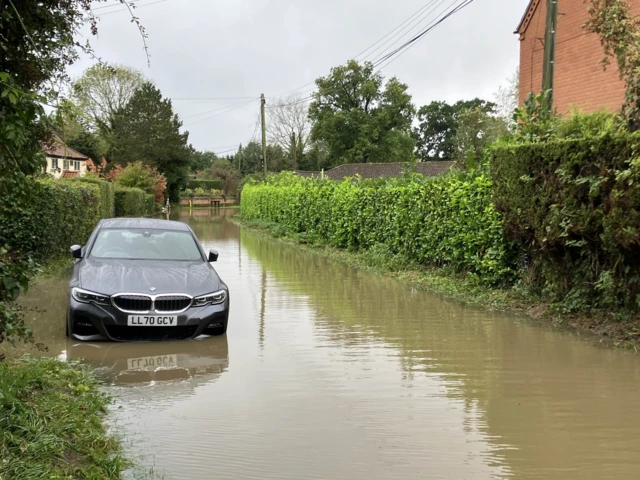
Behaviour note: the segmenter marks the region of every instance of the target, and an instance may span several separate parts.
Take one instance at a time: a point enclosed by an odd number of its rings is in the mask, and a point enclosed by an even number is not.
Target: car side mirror
[[[217,250],[213,249],[210,249],[208,255],[208,261],[211,262],[216,262],[218,258],[219,254]]]
[[[73,258],[77,258],[78,259],[82,258],[82,247],[78,245],[74,245],[70,247],[70,252]]]

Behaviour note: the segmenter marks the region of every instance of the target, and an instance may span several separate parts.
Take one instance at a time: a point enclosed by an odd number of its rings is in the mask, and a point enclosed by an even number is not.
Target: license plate
[[[154,356],[134,358],[129,358],[127,361],[127,370],[154,369],[160,367],[175,367],[177,364],[177,355],[157,355],[159,356]]]
[[[128,326],[177,326],[177,316],[146,315],[128,315]]]

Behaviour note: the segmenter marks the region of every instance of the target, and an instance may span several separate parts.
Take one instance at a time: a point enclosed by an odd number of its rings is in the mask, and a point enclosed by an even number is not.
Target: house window
[[[70,166],[70,161],[66,159],[64,159],[63,162],[63,170],[69,170]]]
[[[80,169],[80,161],[76,161],[78,160],[74,161],[74,170],[79,171]]]
[[[58,159],[56,158],[52,158],[51,161],[51,170],[57,170],[58,168]]]

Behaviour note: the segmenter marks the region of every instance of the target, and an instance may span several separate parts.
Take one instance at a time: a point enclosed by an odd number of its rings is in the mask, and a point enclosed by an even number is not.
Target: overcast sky
[[[331,67],[344,63],[377,42],[417,12],[416,16],[400,30],[361,56],[359,60],[374,59],[397,47],[423,29],[462,0],[261,0],[138,0],[136,13],[147,31],[152,66],[147,66],[140,36],[129,15],[115,0],[99,4],[99,36],[91,41],[96,53],[107,62],[127,65],[139,69],[158,86],[164,95],[173,99],[173,105],[190,134],[189,140],[197,149],[223,152],[254,138],[260,93],[265,93],[268,103],[277,96],[303,86],[328,73]],[[491,99],[493,94],[518,67],[518,38],[513,33],[529,0],[476,0],[467,7],[446,20],[382,70],[384,77],[395,76],[408,85],[416,107],[434,100],[454,101],[476,97]],[[84,58],[69,70],[74,79],[93,62]],[[226,97],[222,100],[180,100],[184,98],[204,98]],[[312,85],[295,92],[307,96]]]

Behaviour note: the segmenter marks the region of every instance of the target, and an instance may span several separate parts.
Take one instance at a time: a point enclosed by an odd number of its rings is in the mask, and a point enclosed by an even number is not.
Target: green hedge
[[[146,194],[142,189],[116,186],[115,191],[115,213],[116,217],[139,217],[147,215],[147,207]]]
[[[12,251],[30,255],[37,260],[42,260],[55,255],[66,253],[72,244],[83,244],[101,217],[103,209],[101,188],[95,184],[70,181],[57,181],[52,179],[38,180],[38,190],[36,195],[31,196],[23,207],[24,214],[17,218],[6,219],[0,216],[0,238],[3,245],[9,246]]]
[[[469,271],[486,284],[509,282],[515,277],[513,246],[504,239],[501,215],[494,209],[492,201],[492,183],[489,177],[460,174],[432,179],[417,176],[407,179],[356,182],[349,180],[338,182],[307,179],[283,174],[264,183],[251,183],[244,186],[241,199],[241,213],[244,218],[264,220],[281,224],[288,232],[315,235],[325,240],[335,247],[361,251],[382,244],[392,253],[403,255],[423,265],[449,266],[461,271]]]
[[[110,218],[115,216],[115,187],[113,183],[93,177],[86,176],[74,179],[75,181],[94,184],[99,186],[101,191],[101,214],[102,218]]]
[[[146,215],[151,215],[155,213],[156,207],[155,196],[152,194],[145,194],[145,209]]]
[[[533,261],[533,282],[543,288],[543,293],[563,302],[567,309],[623,307],[638,311],[640,304],[640,159],[636,156],[640,149],[640,134],[614,133],[594,138],[561,140],[543,143],[493,147],[491,169],[494,176],[495,206],[504,215],[505,233],[529,252]]]
[[[221,180],[196,179],[192,179],[188,181],[187,188],[193,190],[197,188],[201,188],[204,190],[208,191],[213,189],[218,190],[223,190],[223,184]]]

